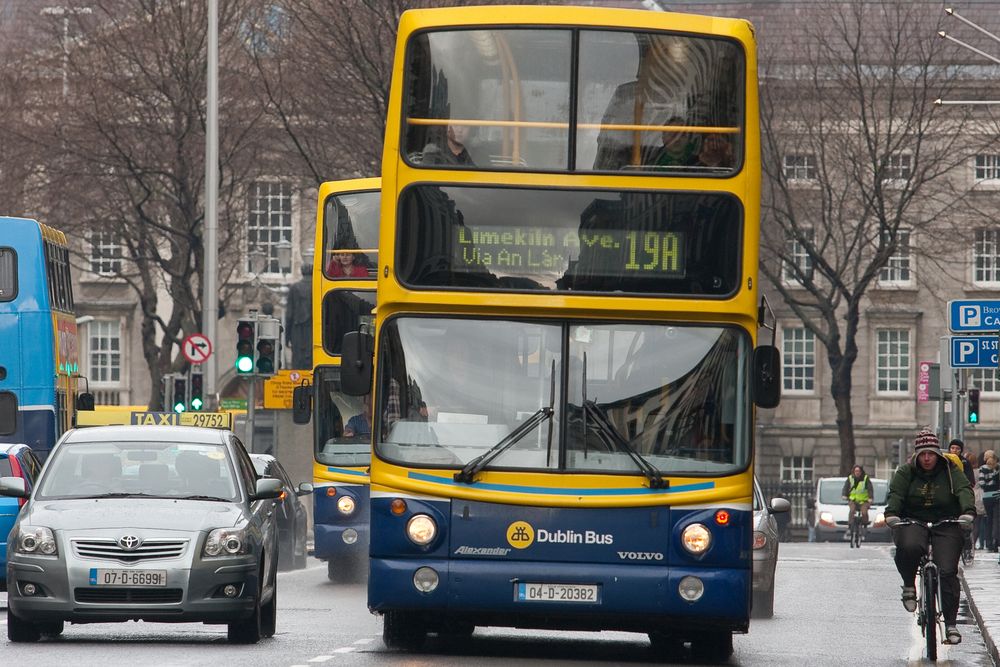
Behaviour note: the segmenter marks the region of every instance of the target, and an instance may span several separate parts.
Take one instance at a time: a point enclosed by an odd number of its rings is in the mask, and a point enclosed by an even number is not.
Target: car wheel
[[[261,610],[261,635],[265,638],[269,638],[274,636],[276,629],[277,597],[277,580],[275,577],[272,595],[270,601],[264,605]]]
[[[7,631],[8,639],[12,642],[37,642],[40,638],[41,634],[38,627],[34,624],[18,617],[8,609],[7,620]]]
[[[300,548],[300,553],[298,550],[294,555],[293,567],[296,569],[301,569],[306,567],[307,563],[307,537],[305,524],[303,522],[303,527],[300,533],[298,541]]]
[[[398,611],[388,611],[383,614],[383,641],[388,648],[411,650],[419,649],[424,643],[426,638],[426,631],[423,624],[418,616],[412,612]]]
[[[55,622],[48,622],[35,624],[41,635],[45,636],[54,637],[61,635],[64,630],[64,621],[57,621]]]
[[[692,656],[695,660],[713,663],[727,661],[733,652],[733,642],[732,633],[728,631],[706,633],[692,638],[691,646]]]
[[[752,616],[755,618],[773,618],[774,589],[764,591],[757,591],[753,593],[752,610]]]
[[[262,622],[262,613],[261,596],[264,575],[262,567],[259,575],[258,588],[254,604],[253,611],[249,617],[240,621],[228,624],[227,632],[230,643],[247,644],[258,643],[263,635]]]

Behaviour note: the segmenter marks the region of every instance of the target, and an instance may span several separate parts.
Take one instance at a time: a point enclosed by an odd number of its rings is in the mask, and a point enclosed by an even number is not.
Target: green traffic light
[[[978,423],[978,414],[974,412],[969,414],[969,423]]]
[[[191,404],[193,410],[200,410],[203,406],[203,401],[199,398],[192,398]]]
[[[180,402],[177,402],[174,406],[174,411],[178,413],[183,413],[186,409],[184,403]]]
[[[252,357],[246,356],[239,356],[236,361],[236,368],[238,372],[243,373],[250,373],[253,369],[253,361]]]

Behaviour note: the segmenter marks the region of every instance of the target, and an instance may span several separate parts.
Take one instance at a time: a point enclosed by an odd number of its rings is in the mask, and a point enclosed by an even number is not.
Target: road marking
[[[342,647],[334,650],[334,653],[341,654],[345,653],[349,653],[355,651],[355,647],[351,646],[347,647]]]
[[[368,644],[373,642],[375,638],[363,638],[361,639],[357,640],[353,643],[355,644]]]
[[[308,660],[308,662],[313,663],[320,663],[328,661],[334,657],[331,655],[321,655],[315,657]]]

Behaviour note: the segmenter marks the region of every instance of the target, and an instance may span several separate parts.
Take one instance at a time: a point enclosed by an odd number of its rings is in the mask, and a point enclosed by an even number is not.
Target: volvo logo
[[[133,551],[141,545],[141,541],[137,536],[131,535],[126,535],[118,539],[119,546],[124,550],[129,551]]]

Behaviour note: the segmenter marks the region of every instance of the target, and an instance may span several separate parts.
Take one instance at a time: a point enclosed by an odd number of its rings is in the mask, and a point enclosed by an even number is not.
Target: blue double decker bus
[[[71,279],[68,244],[64,233],[31,219],[0,217],[0,339],[3,343],[0,347],[0,442],[26,443],[43,461],[61,433],[73,426],[73,416],[77,409],[93,408],[93,400],[89,394],[77,395],[79,375],[78,339]]]

